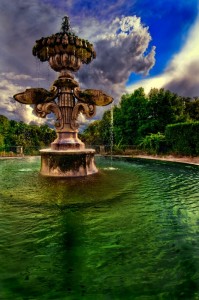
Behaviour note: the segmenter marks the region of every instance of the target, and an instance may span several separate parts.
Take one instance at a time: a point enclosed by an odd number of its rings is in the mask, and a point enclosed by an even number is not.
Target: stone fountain
[[[43,62],[47,61],[53,70],[60,73],[58,79],[54,81],[49,91],[43,88],[31,88],[22,93],[14,95],[14,99],[19,102],[25,104],[34,105],[34,111],[38,117],[45,118],[47,114],[53,113],[56,117],[55,126],[57,137],[51,144],[51,148],[40,150],[41,156],[41,169],[40,173],[45,176],[68,177],[75,177],[91,175],[98,172],[94,160],[95,149],[85,149],[85,145],[78,137],[78,124],[77,120],[80,112],[88,118],[94,117],[96,110],[96,106],[104,106],[110,104],[114,99],[103,92],[104,91],[91,89],[81,90],[78,83],[70,72],[77,72],[83,63],[87,64],[96,58],[96,53],[92,44],[85,40],[78,37],[72,32],[70,26],[69,19],[66,15],[63,20],[60,32],[36,41],[32,51],[34,56]]]

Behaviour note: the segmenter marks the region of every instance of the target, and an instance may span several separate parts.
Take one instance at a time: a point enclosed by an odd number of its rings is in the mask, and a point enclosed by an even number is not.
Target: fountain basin
[[[40,173],[44,176],[57,177],[78,177],[90,175],[97,173],[98,171],[95,165],[94,159],[95,149],[86,149],[76,150],[78,149],[70,150],[60,150],[44,149],[40,151],[41,157],[41,169]]]
[[[1,284],[0,299],[67,299],[99,300],[112,299],[130,300],[135,299],[199,299],[199,235],[198,228],[199,216],[198,211],[199,191],[199,167],[189,165],[127,158],[113,158],[111,170],[111,162],[108,158],[96,157],[96,161],[99,171],[96,175],[78,178],[52,178],[39,175],[40,157],[26,157],[13,159],[0,159],[0,234],[1,238],[0,257],[0,280]]]

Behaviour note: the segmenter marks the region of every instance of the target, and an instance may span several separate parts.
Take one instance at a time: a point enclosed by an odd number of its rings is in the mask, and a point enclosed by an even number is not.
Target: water
[[[38,157],[20,159],[0,160],[0,300],[19,300],[26,299],[37,300],[44,299],[63,300],[140,299],[199,299],[199,167],[169,163],[135,160],[131,161],[117,160],[112,162],[114,170],[109,170],[110,162],[103,158],[98,158],[97,162],[100,172],[96,175],[80,179],[54,180],[41,177],[38,173],[40,162]]]

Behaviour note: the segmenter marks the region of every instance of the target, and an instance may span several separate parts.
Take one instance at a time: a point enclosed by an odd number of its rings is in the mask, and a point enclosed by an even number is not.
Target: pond
[[[29,299],[34,300],[43,299],[61,300],[142,299],[199,299],[199,167],[190,165],[133,159],[114,159],[111,163],[108,159],[101,157],[95,158],[100,173],[83,178],[63,179],[52,179],[39,176],[40,160],[39,156],[15,159],[0,159],[0,299],[17,300]]]

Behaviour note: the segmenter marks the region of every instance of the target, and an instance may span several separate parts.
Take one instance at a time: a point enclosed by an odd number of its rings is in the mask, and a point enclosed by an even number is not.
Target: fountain
[[[68,45],[64,49],[64,40],[70,41],[68,19],[65,17],[59,39],[58,35],[37,41],[32,53],[44,61],[48,60],[53,70],[62,72],[49,91],[40,88],[27,90],[23,93],[13,96],[21,103],[35,105],[35,111],[39,117],[45,117],[49,112],[54,112],[57,119],[55,125],[58,137],[51,145],[51,149],[41,150],[42,163],[41,174],[51,177],[38,176],[38,168],[41,160],[37,157],[23,157],[8,159],[4,158],[0,160],[0,226],[1,244],[0,251],[1,281],[0,299],[152,299],[199,299],[199,281],[198,205],[199,173],[198,166],[183,164],[119,157],[115,157],[111,162],[111,168],[107,168],[108,163],[106,157],[96,157],[100,171],[98,176],[83,176],[80,180],[74,177],[96,173],[94,162],[94,150],[87,150],[77,135],[77,114],[82,110],[89,118],[94,114],[96,105],[107,105],[112,99],[100,91],[90,90],[80,91],[78,84],[68,71],[75,71],[79,63],[88,62],[77,54],[82,45],[70,55]],[[72,176],[71,181],[59,180],[60,176]],[[63,48],[65,52],[58,52],[56,46]],[[90,59],[96,55],[90,50]],[[51,44],[51,40],[56,37],[56,43]],[[111,118],[113,125],[113,114]]]
[[[14,99],[19,102],[25,104],[34,104],[34,111],[38,117],[45,118],[47,114],[54,113],[56,117],[55,125],[57,137],[51,144],[51,148],[41,150],[41,169],[40,173],[45,176],[68,177],[76,177],[90,175],[98,172],[94,160],[95,149],[85,149],[85,145],[78,137],[78,124],[77,119],[80,112],[88,118],[94,117],[96,110],[96,106],[104,106],[110,104],[114,99],[103,92],[104,91],[91,89],[81,90],[78,83],[70,72],[77,72],[83,63],[87,64],[96,58],[96,53],[92,44],[85,40],[78,37],[72,32],[70,27],[69,18],[65,16],[62,23],[61,31],[48,37],[43,37],[37,41],[33,49],[33,54],[42,62],[48,61],[51,68],[55,71],[60,73],[59,78],[53,82],[50,92],[43,88],[32,88],[28,89],[24,92],[14,95]]]

